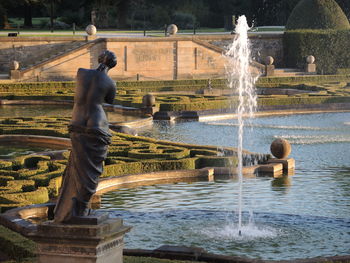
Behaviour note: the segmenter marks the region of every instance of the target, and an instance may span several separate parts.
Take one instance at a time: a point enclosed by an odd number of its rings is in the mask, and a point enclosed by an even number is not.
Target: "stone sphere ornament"
[[[174,24],[170,24],[167,28],[167,33],[170,35],[175,35],[178,31],[178,27]]]
[[[283,159],[288,157],[288,156],[291,152],[291,146],[289,142],[287,140],[278,138],[280,139],[278,139],[274,140],[271,144],[270,148],[272,155],[279,159]]]
[[[10,69],[13,70],[18,70],[19,68],[19,62],[14,60],[15,61],[10,62]]]
[[[155,103],[155,99],[154,95],[150,94],[145,94],[147,95],[144,95],[142,99],[142,103],[144,107],[152,107]]]
[[[85,28],[87,34],[91,36],[96,34],[97,32],[97,30],[95,26],[91,24],[87,26],[86,29]]]
[[[265,64],[268,65],[273,65],[274,62],[274,58],[271,56],[267,56],[265,59]]]
[[[313,64],[315,61],[315,57],[311,55],[309,55],[308,57],[307,55],[306,62],[309,64]]]

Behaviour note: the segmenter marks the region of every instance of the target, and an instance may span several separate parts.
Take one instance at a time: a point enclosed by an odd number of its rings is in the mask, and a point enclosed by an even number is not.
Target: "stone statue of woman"
[[[99,65],[97,69],[86,69],[80,68],[77,73],[77,85],[75,93],[72,119],[68,127],[72,144],[72,147],[67,166],[64,172],[62,185],[56,206],[54,212],[54,221],[57,223],[67,223],[72,217],[87,216],[89,213],[88,204],[91,197],[95,192],[98,184],[98,179],[103,171],[103,163],[107,155],[107,150],[111,140],[111,135],[109,132],[109,125],[106,114],[103,109],[102,104],[106,102],[112,104],[116,93],[116,83],[106,74],[110,69],[116,66],[117,62],[115,54],[107,50],[102,53],[98,59]]]

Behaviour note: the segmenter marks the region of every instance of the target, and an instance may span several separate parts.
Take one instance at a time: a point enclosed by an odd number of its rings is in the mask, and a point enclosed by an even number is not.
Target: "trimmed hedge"
[[[3,252],[11,258],[17,261],[21,261],[29,257],[34,257],[36,256],[35,251],[36,253],[36,243],[27,238],[24,237],[16,232],[12,231],[11,230],[0,225],[0,243],[1,251]]]
[[[102,173],[101,178],[105,177],[118,176],[129,174],[135,174],[151,172],[160,171],[172,170],[176,170],[195,169],[196,167],[195,162],[197,158],[187,158],[179,160],[153,160],[134,162],[129,162],[107,165],[104,168],[103,175]]]
[[[350,68],[350,52],[347,50],[350,42],[350,30],[299,30],[297,31],[288,31],[284,33],[283,41],[284,43],[284,54],[287,67],[296,67],[303,68],[306,62],[305,60],[307,56],[312,55],[316,58],[317,71],[321,74],[336,74],[339,68]]]
[[[288,19],[286,26],[286,30],[305,29],[329,29],[344,30],[350,29],[350,25],[348,20],[346,16],[336,1],[332,0],[301,0],[295,7],[292,12]]]

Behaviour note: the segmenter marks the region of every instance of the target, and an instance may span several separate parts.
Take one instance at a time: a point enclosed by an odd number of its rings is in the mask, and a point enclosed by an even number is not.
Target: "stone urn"
[[[97,30],[95,26],[91,24],[87,26],[85,30],[88,35],[91,36],[96,34],[97,32]]]
[[[315,60],[315,57],[311,55],[307,56],[306,60],[307,64],[314,64]]]
[[[18,70],[19,68],[19,62],[15,60],[14,60],[10,62],[10,70]]]
[[[280,139],[278,139],[274,140],[271,144],[270,148],[272,155],[279,159],[284,159],[288,157],[288,156],[291,152],[291,146],[289,142],[287,140],[278,138]]]
[[[178,31],[178,27],[174,24],[170,24],[167,28],[167,33],[170,35],[175,35]]]
[[[143,96],[142,101],[142,105],[145,107],[153,107],[155,104],[155,99],[154,95],[150,94],[147,94]]]
[[[274,58],[271,56],[267,56],[265,59],[265,65],[273,65],[274,61]]]

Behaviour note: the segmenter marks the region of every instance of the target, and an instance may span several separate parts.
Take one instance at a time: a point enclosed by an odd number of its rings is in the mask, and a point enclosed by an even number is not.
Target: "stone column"
[[[37,242],[38,248],[38,263],[116,263],[123,263],[123,250],[124,244],[123,240],[124,234],[132,228],[123,225],[122,219],[114,218],[108,218],[108,214],[97,217],[80,217],[75,221],[70,224],[65,224],[55,223],[51,220],[38,225],[37,232],[33,234],[32,239]]]

